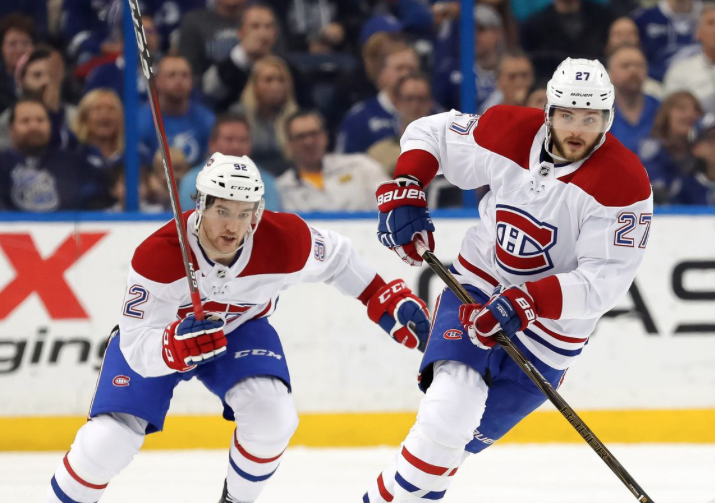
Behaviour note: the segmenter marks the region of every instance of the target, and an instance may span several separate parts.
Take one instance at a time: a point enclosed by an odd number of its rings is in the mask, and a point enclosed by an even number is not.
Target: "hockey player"
[[[548,100],[544,110],[496,105],[480,117],[453,111],[420,119],[410,125],[402,138],[395,180],[378,187],[379,239],[411,265],[422,265],[411,239],[418,232],[433,249],[432,226],[423,190],[440,170],[449,181],[467,191],[489,184],[490,190],[480,204],[481,222],[468,230],[451,271],[479,304],[464,305],[447,289],[437,301],[434,323],[421,367],[420,388],[427,393],[420,405],[417,419],[391,466],[384,470],[362,498],[365,503],[442,500],[457,469],[468,455],[486,449],[546,400],[543,394],[493,340],[495,332],[502,329],[554,387],[559,385],[566,370],[582,351],[599,318],[627,292],[642,259],[652,217],[652,195],[648,177],[637,157],[607,132],[613,120],[614,89],[604,67],[597,61],[567,58],[557,69],[547,86]]]
[[[366,304],[369,317],[402,344],[412,349],[424,345],[430,327],[425,304],[409,290],[401,279],[387,283],[353,251],[347,239],[334,232],[310,227],[296,215],[263,211],[263,184],[255,164],[247,157],[234,157],[215,153],[197,177],[197,209],[183,214],[206,319],[198,320],[194,317],[174,222],[170,222],[139,245],[133,257],[120,321],[110,338],[87,422],[79,431],[72,446],[55,472],[45,502],[98,502],[111,478],[128,465],[143,443],[146,434],[161,431],[175,385],[195,377],[224,402],[224,418],[235,421],[237,427],[230,443],[230,463],[221,502],[254,502],[275,470],[299,421],[291,395],[290,376],[278,334],[268,321],[281,291],[296,283],[323,281]]]

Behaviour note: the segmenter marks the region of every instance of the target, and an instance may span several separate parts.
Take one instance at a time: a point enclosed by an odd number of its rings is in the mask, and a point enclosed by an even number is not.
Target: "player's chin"
[[[238,244],[238,239],[234,236],[222,236],[224,235],[218,237],[217,242],[218,240],[217,247],[222,251],[230,251],[235,250]]]

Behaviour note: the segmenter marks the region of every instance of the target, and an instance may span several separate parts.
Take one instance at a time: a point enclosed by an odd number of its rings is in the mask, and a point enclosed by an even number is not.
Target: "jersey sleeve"
[[[489,152],[477,144],[474,139],[473,133],[480,119],[479,115],[465,114],[454,110],[422,118],[410,123],[401,139],[401,154],[397,164],[395,176],[410,175],[417,177],[425,187],[437,173],[441,172],[449,182],[465,190],[473,189],[490,183],[487,172]]]
[[[165,364],[162,355],[162,336],[165,327],[177,319],[177,312],[181,304],[189,298],[183,299],[176,293],[187,289],[186,285],[179,289],[181,280],[166,284],[152,281],[142,276],[132,268],[127,281],[127,287],[119,323],[120,348],[125,359],[133,370],[144,377],[155,377],[169,374],[175,372]],[[183,277],[183,284],[187,281]]]
[[[601,207],[601,211],[590,216],[584,221],[576,246],[578,265],[576,269],[568,273],[560,273],[525,285],[534,299],[540,316],[553,319],[597,318],[609,311],[627,292],[635,277],[643,258],[649,235],[653,209],[652,194],[647,199],[625,207]]]
[[[350,240],[334,231],[310,227],[312,238],[312,251],[305,265],[300,274],[300,281],[305,282],[324,282],[334,286],[342,293],[356,298],[360,296],[377,276],[376,271],[360,258],[351,245]]]

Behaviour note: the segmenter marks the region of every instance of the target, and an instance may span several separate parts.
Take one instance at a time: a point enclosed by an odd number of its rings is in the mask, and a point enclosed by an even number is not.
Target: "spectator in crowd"
[[[126,207],[125,165],[118,164],[110,168],[108,173],[109,185],[109,194],[114,204],[107,210],[113,212],[125,211]],[[149,201],[148,196],[150,194],[149,187],[149,179],[151,171],[149,167],[142,166],[140,170],[138,193],[139,199],[139,211],[145,213],[157,213],[167,211],[162,205]]]
[[[163,159],[161,152],[157,151],[154,156],[146,181],[146,185],[145,202],[154,207],[161,208],[162,211],[171,211],[171,204],[166,175],[164,169]],[[177,187],[190,168],[183,151],[175,147],[169,147],[169,155]]]
[[[121,30],[122,0],[62,0],[62,33],[67,43],[66,55],[77,65],[83,65],[98,56],[115,55],[121,51]]]
[[[602,58],[609,30],[613,17],[608,8],[588,0],[554,0],[552,4],[532,16],[522,25],[521,38],[521,46],[527,51],[534,66],[538,80],[546,80],[551,77],[554,68],[567,57],[594,59]]]
[[[528,57],[524,53],[517,52],[515,53],[508,53],[503,56],[497,71],[497,90],[491,94],[489,98],[483,102],[479,112],[482,113],[490,107],[499,104],[518,106],[523,106],[528,96],[529,91],[535,80],[533,67]]]
[[[695,123],[704,113],[696,97],[686,91],[680,91],[672,94],[663,101],[656,115],[652,132],[650,137],[642,141],[638,153],[646,169],[653,188],[655,204],[665,204],[671,201],[672,194],[672,184],[677,177],[692,172],[693,163],[690,150],[689,133]]]
[[[267,6],[262,4],[248,5],[243,14],[238,30],[239,43],[230,50],[229,56],[222,61],[211,66],[204,74],[202,80],[203,93],[214,102],[218,110],[225,109],[238,100],[248,80],[251,70],[257,61],[266,56],[274,53],[276,42],[278,38],[278,27],[274,12]]]
[[[125,141],[123,107],[120,99],[112,89],[100,88],[89,92],[83,97],[78,106],[76,117],[72,125],[72,129],[80,144],[78,151],[83,154],[95,166],[107,170],[118,164],[124,165],[124,155]],[[140,160],[140,164],[148,165],[147,156],[143,156]]]
[[[395,46],[388,50],[382,59],[376,82],[379,90],[378,94],[372,98],[354,105],[343,120],[336,143],[336,151],[340,153],[365,153],[372,144],[384,138],[395,135],[399,119],[395,106],[395,91],[397,82],[403,77],[419,70],[419,63],[415,51],[409,46]]]
[[[503,22],[500,16],[492,6],[485,4],[477,4],[474,9],[474,19],[476,28],[475,47],[475,62],[474,69],[476,77],[477,103],[477,109],[496,90],[497,68],[504,52],[504,39]],[[460,89],[462,78],[460,67],[460,52],[458,34],[458,20],[453,20],[446,29],[438,32],[436,41],[433,73],[434,79],[434,98],[446,109],[460,109]]]
[[[373,159],[363,154],[327,154],[328,136],[323,118],[316,112],[300,111],[290,115],[285,124],[289,147],[288,151],[294,166],[277,179],[277,185],[285,211],[293,212],[328,211],[371,211],[375,209],[374,192],[376,186],[387,179],[380,167]]]
[[[398,157],[401,151],[400,146],[400,139],[406,128],[413,121],[431,114],[433,107],[432,94],[429,81],[424,75],[412,74],[399,79],[395,89],[395,105],[399,118],[399,126],[395,135],[383,139],[375,143],[366,152],[381,165],[385,174],[388,179],[392,178]]]
[[[238,41],[236,29],[249,0],[216,0],[213,6],[191,11],[184,16],[181,22],[178,46],[178,54],[186,58],[192,68],[195,84],[200,88],[201,79],[204,73],[211,65],[225,60]]]
[[[400,32],[401,26],[398,22],[386,26],[389,30],[382,30],[371,33],[361,47],[361,66],[346,73],[337,79],[335,95],[330,106],[331,110],[326,119],[330,130],[337,128],[347,112],[357,103],[369,99],[378,93],[377,80],[381,65],[385,55],[395,49],[407,47],[404,39]]]
[[[59,52],[49,46],[39,45],[29,53],[20,58],[16,66],[16,83],[20,91],[20,97],[33,98],[42,101],[49,113],[52,127],[51,144],[62,148],[73,148],[76,144],[76,139],[71,131],[70,125],[74,119],[76,111],[75,107],[65,102],[62,97],[62,86],[65,70],[64,63]],[[9,109],[0,115],[0,148],[6,148],[9,144],[8,127],[10,114]]]
[[[633,19],[638,27],[642,46],[648,62],[649,76],[659,81],[663,80],[673,58],[678,51],[695,43],[695,34],[698,21],[700,2],[695,0],[664,0],[652,7],[638,10],[633,13]]]
[[[625,45],[640,46],[640,37],[637,25],[635,23],[631,17],[620,17],[615,20],[609,28],[608,37],[604,51],[606,55],[610,54],[615,48]]]
[[[1,58],[0,67],[0,113],[13,104],[16,99],[15,73],[17,64],[21,57],[32,51],[34,42],[34,25],[32,19],[19,14],[10,14],[0,19],[0,54]]]
[[[270,55],[263,58],[254,65],[247,84],[243,91],[238,106],[233,107],[232,111],[245,113],[250,125],[252,150],[251,159],[266,172],[277,177],[287,169],[287,162],[284,155],[286,149],[285,122],[292,113],[298,110],[294,95],[293,81],[286,63],[279,57]]]
[[[546,88],[544,84],[536,84],[531,87],[528,93],[527,97],[525,101],[524,106],[544,110],[547,103],[547,92]]]
[[[250,124],[244,114],[227,113],[218,116],[211,132],[208,151],[209,156],[216,152],[237,157],[246,156],[251,156],[251,145]],[[194,206],[194,196],[196,192],[196,178],[204,165],[203,161],[191,169],[183,176],[179,185],[179,196],[182,209],[188,209]],[[275,178],[268,173],[261,170],[261,175],[264,185],[264,194],[265,208],[274,211],[282,211],[280,199],[275,186]]]
[[[664,83],[664,93],[668,94],[680,90],[686,90],[695,95],[706,112],[715,112],[715,81],[713,77],[713,65],[715,65],[715,2],[708,2],[703,4],[700,20],[697,27],[696,36],[702,47],[702,52],[673,63],[666,73]]]
[[[33,20],[34,27],[40,35],[45,35],[48,31],[48,3],[53,3],[46,0],[14,0],[10,1],[0,2],[0,20],[12,14],[16,15],[18,14]]]
[[[277,18],[283,20],[285,24],[286,51],[295,51],[306,52],[310,50],[310,44],[314,41],[319,39],[324,40],[334,50],[357,50],[352,45],[352,41],[357,40],[359,29],[369,12],[369,2],[365,0],[342,1],[338,0],[271,0],[271,4],[276,11]]]
[[[155,77],[157,90],[166,136],[167,143],[183,151],[189,164],[194,165],[205,157],[209,134],[215,119],[214,114],[205,107],[191,98],[192,84],[191,69],[187,60],[180,56],[166,56],[159,62]],[[139,110],[138,131],[140,140],[152,157],[157,150],[158,144],[150,106],[146,104]]]
[[[625,45],[637,46],[641,49],[639,29],[631,17],[624,16],[616,19],[611,25],[607,42],[604,53],[607,56],[611,54],[615,48]],[[662,83],[648,76],[643,86],[643,91],[649,95],[659,99],[663,97]]]
[[[660,105],[659,100],[646,94],[643,89],[647,74],[647,63],[644,55],[639,47],[631,45],[623,45],[612,50],[608,57],[607,67],[610,78],[615,90],[615,112],[612,126],[610,132],[628,148],[637,155],[640,142],[647,137],[652,129],[655,117]]]
[[[703,205],[715,206],[715,114],[708,113],[698,120],[691,131],[690,136],[692,147],[692,153],[695,160],[695,167],[693,173],[679,177],[674,184],[672,201],[674,204]]]
[[[84,92],[85,94],[94,89],[101,88],[108,88],[113,89],[121,98],[124,94],[124,57],[121,55],[114,60],[95,66],[89,73],[84,83]],[[142,15],[142,22],[146,39],[147,48],[155,61],[159,61],[162,56],[160,50],[160,37],[153,18],[150,16]],[[137,58],[137,87],[140,103],[146,103],[148,99],[146,78],[145,78],[141,69],[141,63],[140,58]],[[133,39],[130,43],[134,44]],[[123,48],[123,41],[121,45]]]
[[[91,165],[85,158],[74,152],[62,150],[50,145],[51,127],[49,114],[41,101],[24,97],[10,108],[10,130],[11,146],[7,149],[0,151],[0,209],[7,210],[38,212],[46,212],[60,210],[86,210],[106,207],[108,201],[104,179],[101,171]]]

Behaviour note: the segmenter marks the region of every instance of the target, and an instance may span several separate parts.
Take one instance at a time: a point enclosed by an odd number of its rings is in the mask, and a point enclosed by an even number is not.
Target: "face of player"
[[[288,78],[278,66],[266,65],[257,74],[255,83],[256,95],[257,100],[260,107],[271,109],[280,107],[285,103],[288,93]]]
[[[204,211],[199,231],[202,245],[210,258],[215,261],[230,261],[248,233],[255,214],[255,202],[243,202],[221,199],[217,199],[213,205]]]
[[[585,158],[593,149],[600,139],[607,125],[603,111],[597,110],[552,107],[550,122],[551,124],[552,152],[556,155],[566,159],[571,162],[575,162]]]
[[[28,34],[22,31],[10,28],[6,33],[2,41],[1,51],[3,60],[9,74],[13,74],[17,62],[20,57],[32,49],[32,40]]]
[[[238,156],[250,156],[251,152],[251,143],[250,134],[247,125],[241,122],[227,122],[218,126],[216,138],[210,141],[209,148],[210,152],[219,152],[225,155]]]
[[[10,135],[14,148],[27,155],[33,155],[46,148],[49,144],[51,132],[51,125],[46,110],[38,103],[24,102],[17,105],[14,120],[10,127]]]
[[[192,79],[190,66],[184,58],[176,57],[166,57],[160,62],[156,80],[157,90],[164,98],[180,101],[189,99],[192,87]]]
[[[118,135],[121,119],[122,121],[121,111],[115,97],[107,93],[103,93],[98,95],[95,102],[88,111],[87,118],[87,124],[90,138],[98,140],[105,140],[114,138]]]

